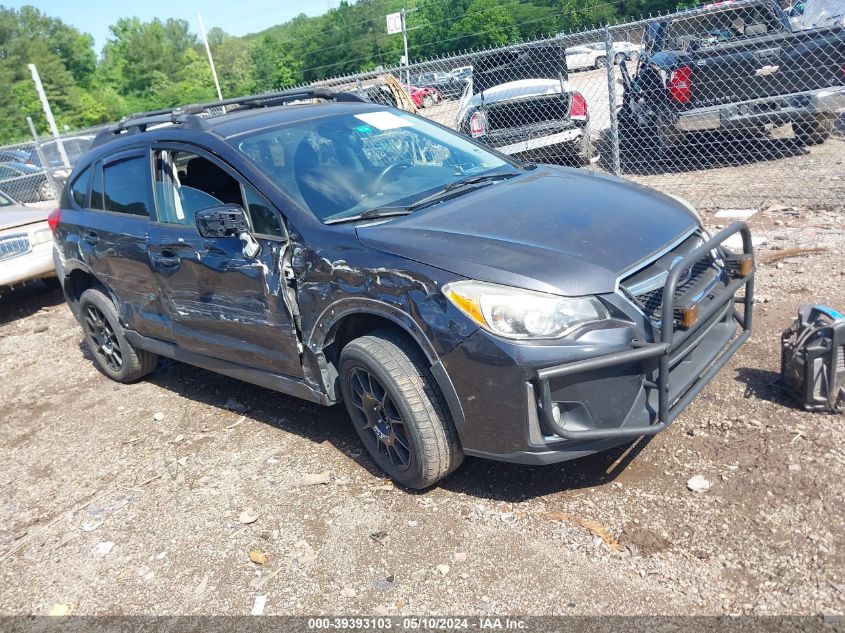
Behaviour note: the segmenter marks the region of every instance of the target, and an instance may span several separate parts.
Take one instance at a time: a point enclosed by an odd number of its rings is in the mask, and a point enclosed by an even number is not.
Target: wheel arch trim
[[[370,298],[358,298],[353,300],[345,299],[334,303],[327,307],[316,321],[307,341],[308,348],[315,354],[322,355],[325,348],[332,343],[340,326],[347,317],[354,315],[368,315],[382,318],[399,327],[414,340],[425,355],[434,378],[444,397],[454,423],[458,429],[463,425],[465,417],[459,397],[451,380],[434,347],[417,322],[406,312],[386,302]]]

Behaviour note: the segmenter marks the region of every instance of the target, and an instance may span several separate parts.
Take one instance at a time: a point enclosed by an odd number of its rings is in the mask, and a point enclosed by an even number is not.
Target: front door
[[[149,258],[170,317],[171,338],[183,350],[291,377],[302,377],[298,338],[286,296],[282,260],[288,244],[281,216],[264,197],[243,181],[227,166],[198,150],[162,146],[154,149],[154,185],[157,219],[150,231]],[[244,255],[242,241],[236,237],[209,239],[199,236],[194,217],[198,210],[222,204],[237,204],[243,206],[251,223],[254,235],[262,248],[253,260]]]

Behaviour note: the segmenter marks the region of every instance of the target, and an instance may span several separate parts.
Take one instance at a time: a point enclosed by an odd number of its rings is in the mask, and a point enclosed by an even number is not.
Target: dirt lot
[[[0,299],[0,613],[45,614],[58,604],[70,604],[76,614],[245,614],[266,594],[266,614],[365,613],[369,614],[476,613],[516,614],[681,613],[829,614],[845,612],[845,425],[842,417],[803,413],[793,408],[773,385],[778,369],[778,336],[801,302],[819,301],[841,306],[845,297],[844,212],[773,209],[752,218],[756,234],[769,240],[761,249],[754,337],[667,432],[629,449],[541,469],[471,459],[440,486],[419,494],[393,487],[374,470],[341,408],[324,409],[184,365],[168,362],[147,380],[128,387],[112,383],[95,370],[75,322],[59,296],[34,287]],[[788,247],[822,247],[824,252],[765,263]],[[691,492],[686,482],[699,474],[712,484],[707,492]],[[304,486],[304,475],[333,472],[330,483]],[[249,560],[252,549],[267,555],[263,566]],[[728,221],[707,217],[710,227]]]

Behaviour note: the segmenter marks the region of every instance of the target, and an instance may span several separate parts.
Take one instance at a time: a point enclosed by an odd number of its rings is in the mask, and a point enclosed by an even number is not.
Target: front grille
[[[687,294],[703,277],[707,271],[713,269],[713,263],[712,258],[708,257],[697,262],[691,267],[690,276],[684,283],[677,286],[674,295],[676,307],[680,304]],[[646,315],[651,319],[655,321],[660,321],[662,317],[663,288],[661,287],[635,296],[636,300],[640,303]]]
[[[1,238],[0,239],[0,261],[12,258],[29,252],[30,248],[30,244],[27,235],[15,235]]]
[[[662,321],[663,288],[669,273],[680,259],[695,250],[704,241],[699,234],[694,234],[670,251],[664,254],[644,267],[628,275],[620,284],[621,289],[630,301],[636,305],[656,326]],[[674,295],[674,303],[677,317],[679,308],[687,303],[706,301],[707,296],[715,285],[724,279],[724,270],[711,251],[690,266],[688,270],[681,273]]]
[[[494,130],[511,128],[548,121],[565,120],[568,115],[568,100],[558,94],[553,96],[542,97],[492,104],[485,107],[489,129]]]

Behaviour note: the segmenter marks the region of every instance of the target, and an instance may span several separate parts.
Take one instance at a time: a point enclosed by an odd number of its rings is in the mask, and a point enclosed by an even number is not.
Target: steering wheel
[[[389,174],[401,168],[407,169],[413,166],[409,161],[400,161],[386,166],[376,178],[372,187],[376,190],[380,188],[383,182]]]

